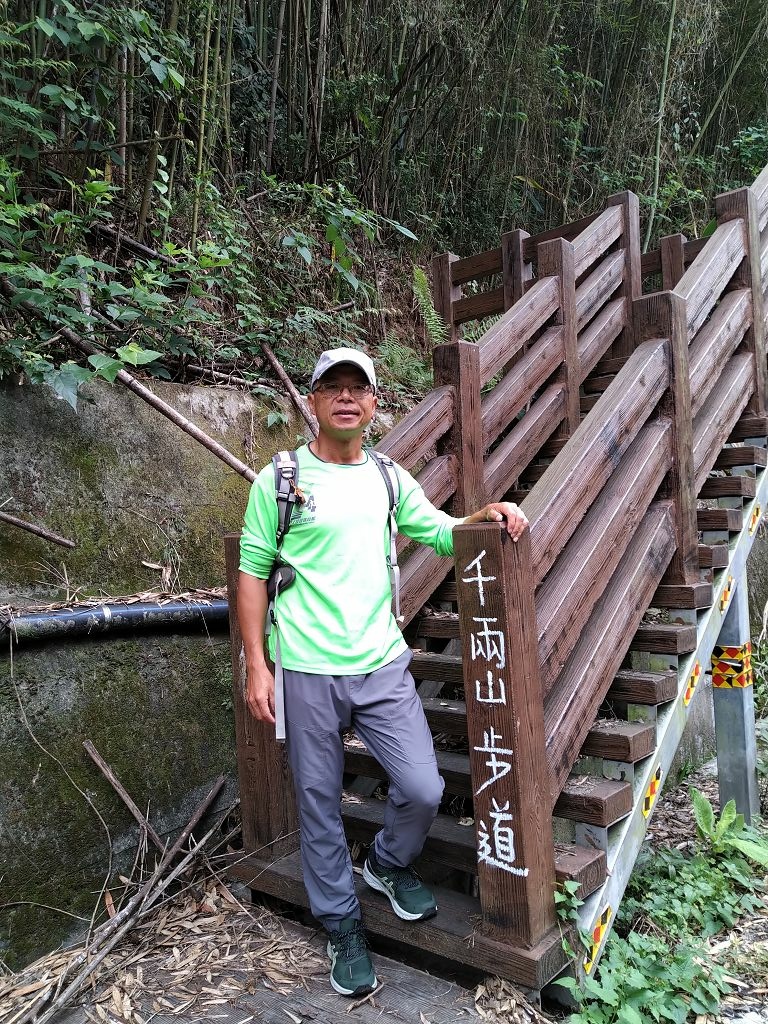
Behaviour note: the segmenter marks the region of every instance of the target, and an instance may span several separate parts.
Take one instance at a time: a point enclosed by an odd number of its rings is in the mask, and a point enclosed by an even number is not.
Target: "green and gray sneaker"
[[[362,922],[356,918],[350,917],[342,920],[336,930],[328,930],[329,940],[327,950],[331,963],[330,984],[335,991],[345,996],[353,996],[364,995],[376,990],[377,982],[367,947]]]
[[[369,886],[387,896],[396,915],[402,919],[410,921],[427,919],[435,915],[438,909],[433,893],[418,877],[412,868],[389,867],[378,862],[372,847],[363,868],[363,878]]]

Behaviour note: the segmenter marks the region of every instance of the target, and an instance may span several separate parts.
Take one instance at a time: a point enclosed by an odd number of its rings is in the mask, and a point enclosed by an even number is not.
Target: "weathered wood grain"
[[[554,802],[563,786],[593,720],[628,650],[653,593],[662,577],[674,550],[673,505],[668,502],[657,502],[651,506],[633,537],[617,569],[599,601],[572,654],[545,702],[545,723],[551,796]],[[607,636],[611,637],[611,643],[604,642]]]
[[[458,461],[455,455],[445,454],[430,459],[415,477],[429,500],[437,507],[442,507],[455,491],[458,468]]]
[[[453,269],[459,261],[458,257],[451,253],[444,253],[435,257],[432,261],[432,289],[434,306],[446,325],[448,342],[456,341],[459,336],[458,328],[453,316],[453,304],[461,299],[462,293],[461,289],[453,279]]]
[[[768,436],[768,417],[749,414],[741,417],[733,429],[728,439],[728,443],[737,443],[743,440]]]
[[[740,497],[753,498],[756,493],[756,481],[754,477],[740,475],[736,476],[712,477],[706,479],[699,492],[699,498],[706,499],[729,497]]]
[[[414,649],[410,670],[412,674],[417,680],[426,679],[449,683],[458,684],[463,681],[463,675],[462,662],[459,656],[435,653]]]
[[[726,364],[740,343],[751,321],[751,293],[745,289],[738,289],[725,295],[706,324],[702,327],[690,347],[689,361],[690,367],[691,406],[693,417],[701,410],[712,390],[716,386]]]
[[[479,352],[477,345],[463,340],[436,347],[433,353],[435,387],[452,386],[455,394],[454,415],[451,429],[438,443],[439,454],[450,454],[455,456],[461,469],[450,511],[454,516],[465,517],[485,505],[485,485],[483,469],[483,447],[481,431]]]
[[[607,208],[593,221],[573,240],[574,250],[575,274],[577,281],[582,277],[586,270],[599,260],[612,244],[621,236],[623,229],[623,219],[621,206],[612,206]]]
[[[626,300],[627,308],[631,310],[633,301],[642,295],[642,285],[640,264],[641,260],[640,216],[638,197],[632,191],[625,191],[608,197],[607,203],[622,210],[622,229],[621,248],[624,254],[623,280],[617,294]],[[634,320],[630,315],[625,323],[621,337],[612,348],[612,355],[619,357],[628,357],[636,345]]]
[[[466,705],[463,700],[446,700],[440,697],[421,697],[421,701],[429,726],[433,733],[443,733],[453,736],[467,736],[467,718]]]
[[[437,555],[430,547],[419,546],[408,559],[401,571],[401,627],[408,625],[431,595],[432,591],[440,584],[452,567],[451,560]]]
[[[435,891],[440,911],[437,916],[424,922],[405,922],[394,915],[387,900],[367,887],[361,878],[355,877],[356,888],[367,930],[372,934],[395,940],[418,950],[428,950],[434,954],[510,979],[523,986],[540,989],[567,965],[569,959],[562,948],[562,939],[557,929],[537,946],[529,950],[499,942],[483,934],[479,926],[480,905],[478,899],[437,886]],[[269,865],[252,857],[230,865],[228,871],[251,888],[304,907],[308,905],[298,853]]]
[[[644,278],[653,274],[661,272],[661,257],[660,250],[651,250],[642,254],[641,261],[641,273]]]
[[[630,650],[653,653],[677,655],[691,653],[696,649],[697,641],[697,634],[696,627],[691,625],[671,625],[660,624],[656,625],[644,625],[638,627],[630,645]]]
[[[697,514],[698,529],[703,532],[719,531],[740,532],[743,525],[743,514],[741,509],[734,509],[724,508],[722,509],[702,509]]]
[[[743,188],[718,196],[714,202],[718,223],[743,223],[746,232],[744,260],[734,276],[734,284],[751,290],[752,312],[751,322],[744,337],[744,344],[747,350],[754,354],[754,386],[749,405],[750,411],[757,415],[765,414],[768,400],[768,363],[766,359],[766,341],[764,324],[765,310],[763,306],[763,288],[761,276],[760,243],[756,194],[749,188]]]
[[[714,469],[726,469],[736,467],[751,467],[765,468],[768,463],[768,449],[751,445],[740,445],[736,447],[724,448],[718,456]]]
[[[469,759],[466,755],[437,750],[436,754],[438,769],[445,782],[447,792],[466,797],[472,796],[472,788]],[[385,780],[387,775],[384,769],[359,741],[346,740],[344,746],[345,771],[358,775]]]
[[[525,296],[487,330],[480,342],[480,381],[483,386],[499,373],[545,323],[558,308],[559,294],[558,282],[553,278],[545,278],[538,281],[526,292]]]
[[[578,342],[580,366],[582,382],[592,371],[622,332],[627,322],[627,303],[624,297],[614,299],[607,303],[594,319],[579,336]],[[622,356],[619,362],[623,365],[625,361]]]
[[[608,701],[617,701],[647,705],[658,705],[673,700],[678,694],[678,674],[673,669],[666,672],[647,672],[623,670],[617,673],[608,691],[607,697]]]
[[[571,241],[584,231],[600,214],[599,211],[571,223],[543,231],[536,235],[532,236],[525,241],[524,256],[527,261],[535,260],[538,244],[556,238],[565,238]]]
[[[723,568],[727,566],[729,561],[729,553],[728,546],[724,544],[718,545],[699,545],[699,564],[701,568]]]
[[[684,275],[686,267],[685,254],[685,244],[687,240],[684,234],[674,234],[660,238],[660,255],[662,278],[662,290],[673,290]]]
[[[557,880],[560,884],[568,880],[576,881],[579,885],[576,895],[580,900],[596,890],[604,883],[607,873],[607,860],[604,851],[580,846],[574,844],[556,843],[555,848],[555,863]]]
[[[634,763],[651,754],[655,748],[656,734],[655,725],[643,723],[634,723],[611,719],[599,718],[588,732],[581,749],[581,756],[589,756],[630,763]]]
[[[528,232],[521,230],[514,230],[501,235],[502,271],[503,284],[505,295],[505,309],[509,308],[523,297],[533,278],[533,268],[530,261],[526,261],[524,253],[525,243],[530,236]]]
[[[674,518],[676,541],[674,554],[668,569],[666,582],[677,584],[688,584],[698,579],[698,559],[695,515],[696,505],[696,491],[693,486],[693,451],[688,342],[686,331],[686,307],[684,301],[674,292],[659,292],[636,300],[633,306],[633,317],[638,337],[642,339],[661,336],[669,339],[669,387],[660,403],[660,412],[669,418],[672,429],[672,464],[665,483],[664,493],[672,499],[675,507]]]
[[[298,847],[297,819],[291,776],[284,745],[276,743],[274,725],[258,721],[251,715],[245,700],[246,673],[241,634],[237,611],[240,535],[226,535],[225,548],[233,678],[233,696],[238,774],[242,814],[243,844],[246,852],[267,848],[270,856],[278,857]]]
[[[408,470],[418,463],[437,442],[443,436],[452,428],[454,413],[454,393],[452,387],[441,387],[433,391],[397,424],[375,447]]]
[[[502,269],[502,250],[499,246],[489,250],[462,258],[457,258],[452,265],[452,283],[457,286],[473,281],[477,281],[489,276],[501,273]]]
[[[522,505],[530,523],[535,576],[537,583],[545,576],[601,489],[660,399],[668,384],[668,341],[661,339],[646,341],[637,348],[613,383],[600,398],[592,415],[583,422]]]
[[[761,172],[751,187],[756,199],[758,214],[758,224],[760,232],[763,232],[768,224],[768,165]]]
[[[564,354],[563,326],[555,326],[546,330],[531,345],[528,350],[492,390],[482,397],[481,404],[482,414],[482,445],[485,450],[493,443],[532,399],[538,390],[563,362]]]
[[[576,290],[576,316],[577,330],[580,334],[584,327],[591,321],[607,300],[623,282],[625,256],[624,249],[620,251],[608,254],[579,286]]]
[[[539,651],[543,693],[546,697],[579,638],[596,604],[609,582],[671,463],[671,428],[668,421],[658,420],[644,427],[591,507],[561,555],[538,589],[536,600]]]
[[[504,312],[504,290],[502,286],[461,298],[453,302],[451,307],[452,322],[457,325],[473,320],[478,320]]]
[[[579,390],[580,380],[579,356],[576,333],[574,251],[571,243],[561,238],[542,243],[539,248],[537,258],[540,275],[544,277],[552,276],[557,280],[559,291],[558,307],[552,321],[562,329],[564,361],[558,375],[565,387],[566,415],[562,433],[573,434],[580,422]]]
[[[531,407],[486,460],[485,469],[486,492],[493,495],[504,494],[534,458],[541,447],[552,435],[564,418],[565,410],[564,385],[560,383],[550,385],[536,400]]]
[[[710,395],[708,401],[693,421],[693,456],[696,494],[701,489],[728,437],[749,400],[754,384],[754,358],[752,353],[743,352],[731,357],[716,388]]]
[[[556,801],[553,812],[556,816],[585,823],[608,827],[627,815],[632,810],[632,786],[628,783],[582,776],[568,781]]]
[[[653,595],[651,603],[653,607],[660,608],[687,609],[702,609],[710,606],[713,601],[713,588],[711,583],[699,581],[686,584],[670,584],[662,583]]]
[[[720,297],[744,257],[746,250],[746,233],[743,221],[735,220],[719,226],[707,241],[702,257],[693,263],[673,291],[686,301],[688,338],[692,340]]]
[[[530,948],[542,939],[557,923],[553,896],[555,877],[552,825],[545,780],[539,770],[545,755],[543,713],[536,641],[536,624],[529,534],[527,529],[515,544],[502,525],[494,523],[459,527],[454,530],[455,565],[462,636],[467,718],[475,820],[478,824],[479,855],[477,868],[484,929],[499,938]],[[496,819],[507,829],[505,842],[496,844]],[[473,636],[471,648],[465,640]]]

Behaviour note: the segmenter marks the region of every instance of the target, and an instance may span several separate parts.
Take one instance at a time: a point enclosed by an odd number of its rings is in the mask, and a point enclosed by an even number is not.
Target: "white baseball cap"
[[[352,364],[361,370],[375,392],[376,388],[376,377],[374,365],[369,356],[361,351],[349,348],[342,347],[324,351],[319,358],[312,375],[311,382],[311,389],[314,390],[316,384],[324,374],[334,367],[345,364]]]

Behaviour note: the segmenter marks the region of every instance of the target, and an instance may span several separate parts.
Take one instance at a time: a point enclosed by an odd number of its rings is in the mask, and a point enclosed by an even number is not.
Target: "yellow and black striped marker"
[[[599,950],[607,932],[612,915],[612,908],[607,904],[594,924],[591,933],[591,940],[592,940],[590,952],[584,957],[584,969],[587,974],[590,973],[595,963]]]
[[[720,609],[722,613],[727,606],[732,595],[734,583],[734,577],[729,574],[727,580],[726,585],[720,597]]]
[[[749,524],[748,530],[749,536],[753,535],[761,519],[761,509],[760,505],[756,505],[752,513]]]
[[[753,679],[751,655],[751,642],[747,641],[743,646],[715,646],[712,655],[712,680],[714,688],[747,688],[753,684]]]
[[[693,696],[701,674],[701,666],[700,662],[696,661],[691,675],[688,682],[683,698],[684,706],[688,707]]]
[[[657,768],[645,794],[643,801],[642,810],[643,815],[647,820],[655,803],[660,787],[662,772],[660,764]]]

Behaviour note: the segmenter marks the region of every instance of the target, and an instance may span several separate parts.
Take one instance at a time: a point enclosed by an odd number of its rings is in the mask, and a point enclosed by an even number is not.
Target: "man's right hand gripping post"
[[[264,633],[268,605],[267,582],[241,571],[238,583],[238,617],[241,630],[246,661],[246,701],[253,718],[275,724],[274,677],[267,664],[264,651]]]

